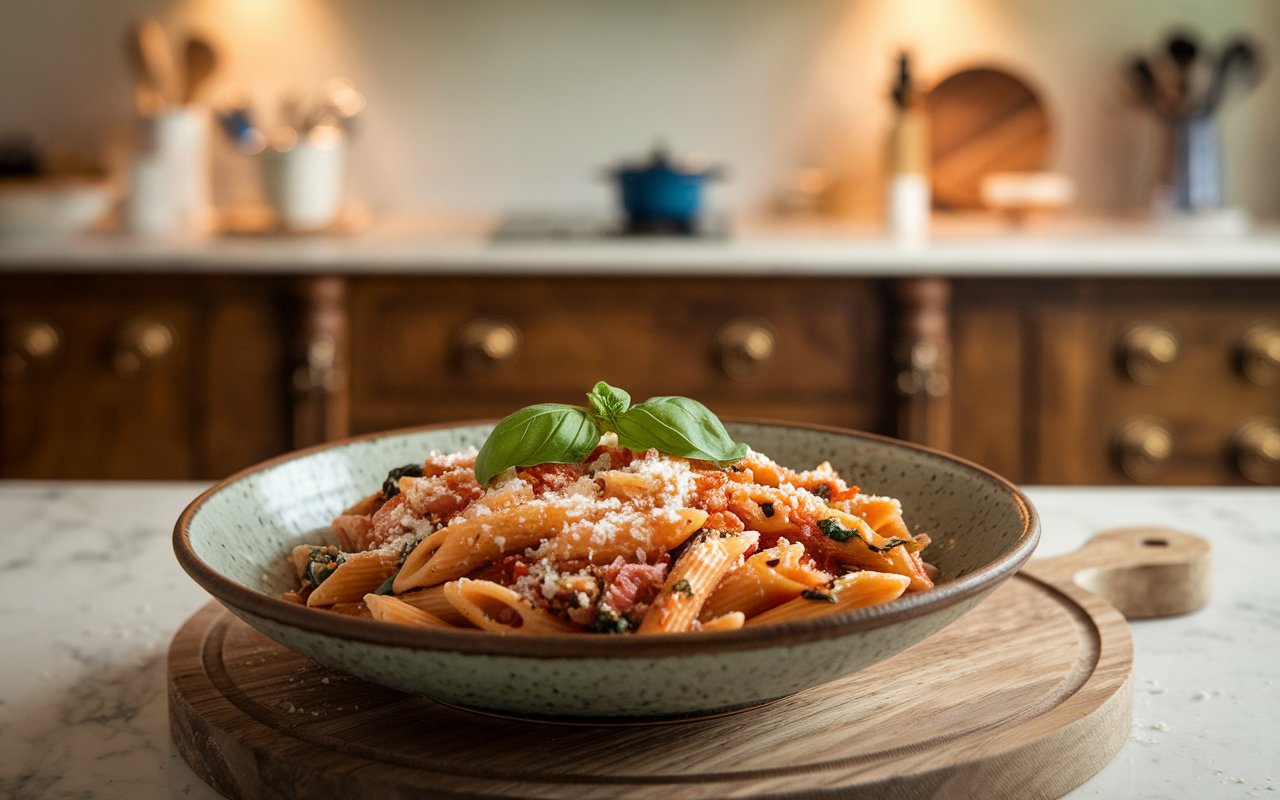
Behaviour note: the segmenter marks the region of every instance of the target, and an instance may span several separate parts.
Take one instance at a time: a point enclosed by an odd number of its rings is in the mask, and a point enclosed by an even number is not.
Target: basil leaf
[[[599,381],[587,396],[595,412],[602,418],[610,423],[611,429],[613,421],[631,406],[631,396],[625,391],[611,386],[603,381]]]
[[[544,463],[576,463],[582,461],[599,442],[600,431],[596,421],[588,411],[583,408],[561,404],[548,403],[526,407],[505,418],[494,428],[478,454],[474,469],[477,482],[484,486],[496,475],[508,467],[531,466]]]
[[[663,396],[652,398],[627,410],[616,418],[615,427],[621,446],[640,451],[653,448],[672,456],[716,462],[717,466],[724,467],[744,457],[749,449],[746,444],[734,442],[718,418],[702,404],[692,399],[678,396]]]

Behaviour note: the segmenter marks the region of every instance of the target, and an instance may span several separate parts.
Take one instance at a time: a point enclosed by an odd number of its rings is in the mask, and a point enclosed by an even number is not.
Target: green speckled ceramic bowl
[[[310,609],[279,599],[294,583],[285,555],[295,544],[333,540],[327,525],[336,514],[380,484],[389,468],[424,458],[430,450],[453,451],[481,444],[492,424],[429,427],[354,438],[286,455],[234,475],[200,496],[184,512],[175,526],[174,546],[179,561],[190,575],[235,614],[279,643],[370,681],[458,705],[500,713],[539,717],[635,719],[709,714],[760,704],[862,669],[920,641],[969,610],[1028,560],[1040,536],[1037,515],[1027,499],[1011,483],[980,467],[948,455],[888,438],[831,428],[739,421],[728,426],[735,438],[789,466],[803,469],[827,459],[851,482],[872,493],[900,497],[911,529],[932,535],[927,558],[942,570],[937,588],[871,608],[769,626],[711,633],[644,636],[562,635],[541,637],[409,628]]]

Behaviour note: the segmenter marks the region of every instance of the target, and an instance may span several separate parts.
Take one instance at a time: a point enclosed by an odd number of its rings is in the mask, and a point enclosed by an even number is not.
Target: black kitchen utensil
[[[914,99],[913,83],[911,78],[910,59],[909,54],[905,51],[901,51],[898,57],[898,71],[892,89],[892,95],[896,109],[905,109]]]
[[[1257,48],[1249,40],[1238,38],[1231,41],[1220,53],[1214,64],[1213,74],[1204,101],[1196,113],[1206,116],[1214,114],[1220,106],[1230,85],[1237,84],[1247,88],[1253,86],[1261,76],[1262,64]]]
[[[1129,67],[1129,76],[1138,97],[1146,103],[1161,116],[1166,118],[1174,114],[1171,101],[1159,84],[1154,71],[1150,63],[1146,58],[1140,56],[1134,58]]]
[[[1172,34],[1168,40],[1166,47],[1167,54],[1174,65],[1175,76],[1175,107],[1182,113],[1188,112],[1193,106],[1191,91],[1194,66],[1201,49],[1194,35],[1188,32],[1183,31]]]

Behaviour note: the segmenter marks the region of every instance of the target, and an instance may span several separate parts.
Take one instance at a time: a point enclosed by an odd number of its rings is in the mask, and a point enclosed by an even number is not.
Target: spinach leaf
[[[838,542],[845,542],[852,538],[856,538],[862,541],[870,551],[881,553],[887,552],[895,547],[905,546],[908,552],[914,552],[919,549],[915,539],[893,538],[887,539],[883,545],[876,545],[864,539],[858,531],[845,528],[834,518],[825,518],[817,522],[819,529],[829,538]]]
[[[398,574],[399,570],[388,576],[386,579],[378,588],[374,590],[373,594],[380,595],[389,595],[393,594],[393,583]]]
[[[422,477],[422,465],[410,463],[390,470],[382,486],[382,493],[385,499],[390,499],[400,493],[399,482],[400,477]]]
[[[598,606],[596,614],[590,627],[590,631],[602,633],[625,633],[630,627],[629,622],[607,605],[602,603]]]

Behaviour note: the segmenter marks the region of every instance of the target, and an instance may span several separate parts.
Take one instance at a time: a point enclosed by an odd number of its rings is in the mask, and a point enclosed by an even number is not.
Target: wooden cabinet
[[[955,309],[954,450],[1028,482],[1075,484],[1151,483],[1173,485],[1279,483],[1280,474],[1280,286],[1269,282],[1229,281],[1076,281],[1038,282],[958,282]]]
[[[352,428],[358,432],[425,422],[502,416],[525,404],[549,401],[583,403],[586,390],[603,378],[640,398],[664,393],[695,396],[725,416],[784,418],[879,430],[885,429],[885,316],[876,287],[866,282],[594,279],[372,279],[353,282],[350,289]]]
[[[226,473],[289,448],[286,400],[288,331],[279,323],[290,304],[274,282],[130,275],[116,276],[0,277],[0,331],[4,337],[0,387],[0,477],[109,479],[128,478],[177,479],[205,478]]]
[[[291,448],[346,435],[433,422],[498,417],[534,401],[580,402],[595,380],[605,379],[641,397],[674,393],[697,397],[724,416],[799,420],[881,432],[952,450],[1019,481],[1031,483],[1280,484],[1280,282],[1264,280],[972,279],[535,277],[336,275],[302,277],[173,275],[0,275],[3,380],[0,384],[0,477],[135,478],[215,478]]]

